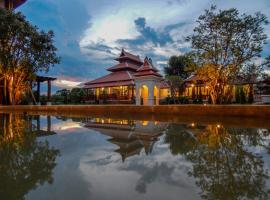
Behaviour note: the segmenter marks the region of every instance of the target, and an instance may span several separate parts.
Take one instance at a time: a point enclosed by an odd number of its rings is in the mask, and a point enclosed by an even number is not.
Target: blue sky
[[[225,9],[235,7],[241,12],[252,13],[259,11],[267,15],[270,21],[270,1],[268,0],[202,0],[137,0],[135,1],[125,0],[38,0],[29,0],[16,11],[21,11],[27,18],[31,22],[43,30],[53,30],[55,34],[55,44],[58,49],[58,53],[61,58],[61,63],[50,70],[49,75],[59,78],[54,84],[54,89],[61,87],[71,87],[81,82],[91,80],[107,73],[105,69],[115,63],[112,59],[120,53],[121,47],[129,51],[142,57],[146,56],[150,56],[158,68],[162,70],[167,61],[170,56],[180,54],[188,50],[190,45],[183,39],[192,32],[199,15],[213,4],[217,5],[219,9]],[[270,45],[266,45],[264,49],[263,56],[270,55]],[[267,25],[266,31],[270,39],[270,25]]]

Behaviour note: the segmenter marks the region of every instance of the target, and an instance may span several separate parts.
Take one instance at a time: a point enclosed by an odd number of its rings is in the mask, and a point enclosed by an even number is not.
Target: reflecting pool
[[[180,122],[175,123],[114,118],[89,117],[79,118],[17,114],[0,114],[0,200],[22,199],[37,200],[46,200],[55,199],[59,200],[90,199],[96,200],[127,199],[176,200],[183,199],[187,200],[200,199],[219,200],[250,199],[270,199],[270,181],[269,177],[270,159],[270,131],[269,124],[257,126],[240,126],[220,123]]]

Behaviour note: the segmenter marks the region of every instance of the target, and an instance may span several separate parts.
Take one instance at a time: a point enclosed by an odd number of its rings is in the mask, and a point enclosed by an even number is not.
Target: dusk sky
[[[55,34],[55,44],[58,49],[58,55],[61,56],[61,63],[50,70],[48,75],[57,77],[58,79],[54,84],[54,91],[58,87],[72,87],[81,82],[89,81],[107,73],[105,69],[114,64],[113,58],[118,56],[122,48],[143,58],[147,56],[151,57],[156,67],[161,70],[170,56],[180,54],[189,50],[190,44],[184,41],[184,38],[191,33],[196,23],[196,18],[214,3],[220,9],[237,8],[241,13],[245,12],[251,14],[259,11],[267,15],[270,20],[270,0],[204,0],[136,0],[136,1],[124,0],[28,0],[25,4],[16,10],[22,12],[27,18],[31,22],[43,30],[53,30]],[[270,43],[264,47],[263,56],[270,55]],[[266,27],[266,32],[270,39],[270,24]]]

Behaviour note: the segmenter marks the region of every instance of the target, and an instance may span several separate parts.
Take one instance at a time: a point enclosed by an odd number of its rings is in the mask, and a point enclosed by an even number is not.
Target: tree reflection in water
[[[56,164],[56,158],[59,154],[59,150],[50,147],[47,141],[38,141],[34,132],[32,132],[30,126],[32,127],[32,122],[26,118],[22,118],[21,116],[13,114],[2,114],[0,124],[0,175],[0,199],[24,199],[24,197],[29,191],[38,187],[46,182],[53,183],[52,172]]]
[[[197,126],[193,124],[189,126],[172,124],[166,131],[165,142],[168,143],[172,154],[179,154],[184,155],[187,160],[191,162],[193,167],[189,174],[195,178],[196,183],[201,189],[201,197],[205,199],[221,200],[244,199],[269,199],[270,192],[266,182],[269,177],[267,169],[265,169],[264,162],[261,156],[253,152],[248,146],[260,147],[262,151],[267,151],[269,154],[269,145],[267,142],[266,137],[270,135],[269,130],[233,128],[226,128],[220,125]]]

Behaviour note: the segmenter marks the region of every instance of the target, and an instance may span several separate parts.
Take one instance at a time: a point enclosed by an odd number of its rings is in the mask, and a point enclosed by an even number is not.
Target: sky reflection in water
[[[270,159],[269,154],[270,130],[263,128],[233,127],[216,124],[176,124],[161,122],[126,120],[103,118],[74,118],[42,116],[30,116],[14,114],[2,114],[0,124],[0,199],[124,199],[207,199],[270,199],[269,190],[270,186],[269,175]]]

